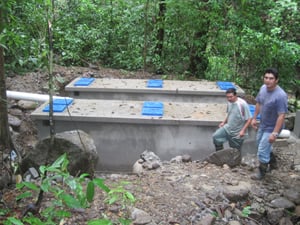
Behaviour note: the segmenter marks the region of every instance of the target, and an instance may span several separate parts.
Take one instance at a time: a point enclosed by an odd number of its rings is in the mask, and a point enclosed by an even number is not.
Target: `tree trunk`
[[[191,50],[189,59],[190,59],[189,65],[189,69],[188,69],[191,74],[196,74],[198,78],[202,78],[201,79],[205,78],[205,72],[207,68],[208,64],[208,60],[206,56],[205,55],[206,46],[204,43],[201,47],[197,47],[193,46]],[[201,42],[198,40],[202,39],[203,41],[203,38],[202,37],[206,35],[207,31],[208,30],[204,31],[198,32],[195,34],[194,40],[195,38],[194,42]]]
[[[157,22],[159,29],[158,27],[157,39],[157,43],[155,49],[155,54],[159,56],[160,59],[162,56],[163,49],[164,35],[164,24],[166,8],[166,4],[164,0],[161,0],[159,4],[159,11],[158,15]],[[162,72],[161,69],[163,68],[157,68],[157,73],[161,73]]]
[[[12,144],[11,138],[9,130],[8,117],[7,103],[6,88],[6,83],[4,65],[4,51],[2,45],[0,45],[0,151],[4,152],[6,150],[12,150],[13,145]],[[2,6],[0,9],[0,34],[1,34],[4,28],[4,12]]]
[[[12,150],[12,144],[10,135],[9,131],[8,116],[7,104],[6,87],[5,75],[4,66],[4,59],[3,48],[4,47],[0,46],[0,151],[7,150]]]

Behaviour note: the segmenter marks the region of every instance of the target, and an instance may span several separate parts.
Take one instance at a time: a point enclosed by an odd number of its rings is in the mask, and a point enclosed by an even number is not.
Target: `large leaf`
[[[88,221],[87,225],[110,225],[114,224],[109,220],[105,219],[96,219],[98,220],[94,220]]]
[[[98,178],[94,178],[96,179],[93,179],[94,184],[96,185],[103,190],[108,193],[110,192],[109,186],[108,188],[104,183],[104,179]]]
[[[87,201],[90,202],[92,202],[94,197],[94,190],[95,192],[94,184],[91,180],[88,184],[86,192]]]
[[[72,196],[68,194],[62,193],[63,194],[59,194],[61,195],[59,196],[68,207],[73,208],[82,208],[82,206],[79,201]]]

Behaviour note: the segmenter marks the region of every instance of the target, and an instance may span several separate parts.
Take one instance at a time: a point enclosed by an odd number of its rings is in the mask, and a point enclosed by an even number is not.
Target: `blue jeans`
[[[218,129],[217,129],[213,135],[213,142],[215,145],[216,146],[222,146],[223,144],[224,143],[228,141],[229,145],[231,148],[235,148],[239,150],[241,149],[244,139],[239,137],[233,136],[227,133],[225,129],[222,127]]]
[[[269,141],[269,137],[271,134],[271,132],[267,132],[260,129],[259,128],[256,137],[257,147],[258,149],[257,154],[258,158],[261,163],[269,163],[270,159],[270,155],[272,151],[272,145]]]

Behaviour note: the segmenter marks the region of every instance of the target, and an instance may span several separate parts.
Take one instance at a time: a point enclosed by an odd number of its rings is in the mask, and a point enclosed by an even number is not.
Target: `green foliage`
[[[123,185],[127,184],[125,182],[113,189],[111,189],[104,184],[104,179],[99,178],[95,178],[87,182],[86,190],[85,191],[83,185],[87,180],[88,174],[82,174],[78,177],[71,176],[67,170],[69,162],[65,153],[49,166],[40,166],[39,170],[41,175],[41,183],[25,182],[17,184],[17,189],[23,190],[22,194],[17,196],[16,200],[34,199],[36,196],[40,197],[41,192],[51,194],[54,198],[50,205],[42,209],[39,218],[29,213],[22,219],[18,219],[14,217],[8,217],[4,224],[57,224],[61,219],[69,217],[72,215],[70,209],[87,208],[94,199],[95,192],[95,188],[98,187],[107,194],[106,201],[110,204],[119,202],[123,206],[123,210],[127,207],[128,203],[132,204],[135,200],[134,196],[128,191],[126,191]],[[91,221],[87,224],[114,224],[105,218],[106,219],[99,219]],[[121,217],[119,223],[124,224],[129,224],[130,220]],[[8,211],[1,210],[0,213],[6,215]]]
[[[248,217],[251,213],[251,206],[248,206],[244,207],[242,211],[242,215],[245,217]]]
[[[140,0],[95,1],[86,0],[82,1],[55,1],[53,26],[55,62],[64,65],[84,65],[88,62],[105,66],[128,70],[147,69],[164,73],[183,74],[192,72],[193,76],[211,80],[231,80],[244,87],[245,83],[251,94],[255,94],[261,84],[261,77],[264,70],[268,67],[277,67],[280,74],[280,81],[282,86],[292,92],[296,89],[291,78],[297,78],[297,68],[299,68],[299,37],[300,15],[299,4],[297,0],[259,1],[199,1],[195,0],[185,1],[169,0],[163,1],[166,7],[163,16],[159,15],[159,0],[152,1]],[[7,68],[15,70],[31,70],[44,67],[48,51],[46,43],[47,37],[47,22],[48,8],[47,1],[18,1],[10,0],[6,5],[7,23],[0,37],[0,44],[6,46],[5,58]],[[163,42],[159,43],[158,33],[163,28]],[[162,55],[157,54],[157,45],[162,44]]]
[[[134,196],[128,191],[123,187],[128,184],[130,183],[123,181],[125,182],[122,182],[114,188],[113,188],[108,192],[108,196],[106,200],[107,203],[111,205],[117,202],[120,202],[122,206],[123,210],[124,209],[129,205],[132,205],[136,200]]]

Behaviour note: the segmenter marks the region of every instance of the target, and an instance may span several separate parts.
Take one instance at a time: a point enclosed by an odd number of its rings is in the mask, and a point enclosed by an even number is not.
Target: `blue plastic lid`
[[[148,80],[147,85],[147,87],[154,88],[162,88],[163,86],[163,80],[159,79],[151,79],[153,80]]]
[[[75,85],[73,86],[88,86],[96,79],[94,78],[81,78],[73,84]]]
[[[163,108],[143,108],[142,111],[142,115],[151,116],[163,116]]]
[[[236,90],[236,88],[233,84],[232,82],[228,82],[218,81],[216,82],[218,86],[221,90],[226,90],[230,88],[235,88]]]
[[[253,117],[255,111],[255,107],[257,106],[249,104],[248,104],[251,115]],[[257,115],[257,120],[260,120],[260,114]]]
[[[53,104],[53,112],[63,112],[67,106],[68,105],[60,104],[56,104],[58,105]],[[43,110],[43,112],[49,112],[50,110],[50,105],[48,104]]]
[[[163,108],[163,103],[161,102],[155,102],[149,101],[145,101],[143,105],[144,108]]]
[[[57,98],[53,100],[53,104],[56,105],[70,105],[73,101],[73,99],[71,98]]]

